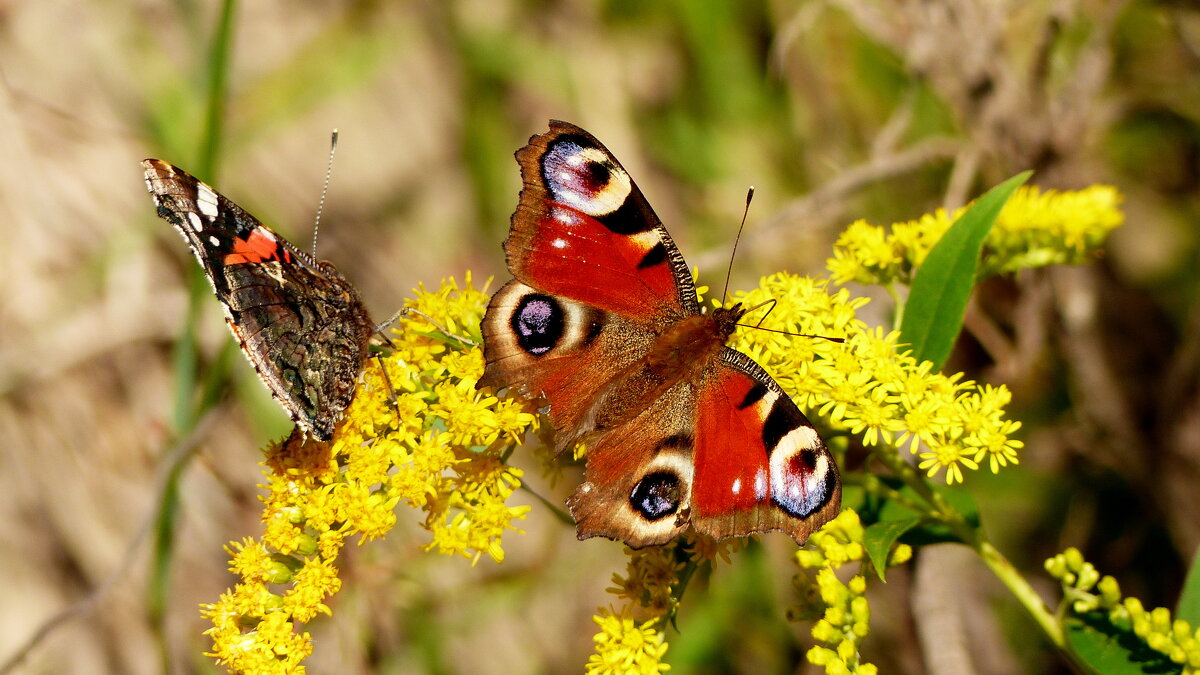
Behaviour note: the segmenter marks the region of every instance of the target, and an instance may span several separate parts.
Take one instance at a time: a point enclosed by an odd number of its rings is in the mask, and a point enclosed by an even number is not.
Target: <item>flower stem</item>
[[[901,298],[893,283],[889,282],[883,286],[891,297],[894,303],[893,326],[893,330],[899,330],[903,320],[905,309],[905,300]]]
[[[1028,582],[1003,554],[986,539],[978,528],[970,523],[940,494],[932,490],[926,478],[916,471],[896,453],[881,451],[874,455],[930,504],[933,510],[929,515],[943,522],[967,545],[974,549],[984,563],[1010,591],[1054,644],[1062,650],[1065,645],[1062,630],[1053,614]]]
[[[1014,566],[990,542],[981,539],[975,550],[983,561],[1025,608],[1051,641],[1060,649],[1065,649],[1065,644],[1062,629],[1049,609],[1031,586]]]

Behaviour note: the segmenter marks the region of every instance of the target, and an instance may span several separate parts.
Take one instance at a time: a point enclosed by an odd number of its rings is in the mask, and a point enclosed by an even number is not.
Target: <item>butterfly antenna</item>
[[[321,216],[331,180],[333,162],[338,140],[338,129],[333,129],[331,136],[331,142],[326,173],[323,187],[316,215],[313,232],[312,253],[313,259],[317,260],[317,238]]]
[[[723,304],[727,297],[728,289],[734,260],[737,248],[748,214],[748,210],[754,194],[754,187],[750,186],[747,192],[743,216],[736,235],[727,270],[727,274],[724,288],[721,297]]]

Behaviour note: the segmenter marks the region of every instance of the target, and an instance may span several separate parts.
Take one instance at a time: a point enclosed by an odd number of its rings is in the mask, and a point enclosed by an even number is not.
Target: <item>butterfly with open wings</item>
[[[504,247],[512,279],[493,296],[482,323],[486,369],[478,387],[514,388],[526,397],[545,401],[559,452],[582,440],[588,443],[584,481],[567,501],[580,538],[600,536],[623,541],[633,548],[665,543],[688,528],[718,538],[781,529],[800,543],[839,511],[841,490],[837,465],[813,427],[778,384],[750,357],[725,345],[745,311],[740,305],[702,311],[688,267],[660,220],[617,159],[587,131],[566,122],[552,121],[548,132],[535,136],[516,154],[524,184]]]
[[[376,329],[356,289],[328,261],[318,261],[291,245],[232,201],[184,171],[159,159],[143,160],[146,185],[155,202],[159,216],[171,223],[185,239],[204,271],[225,312],[228,326],[249,361],[275,398],[299,427],[317,440],[328,441],[346,408],[350,405],[368,354],[368,343]]]

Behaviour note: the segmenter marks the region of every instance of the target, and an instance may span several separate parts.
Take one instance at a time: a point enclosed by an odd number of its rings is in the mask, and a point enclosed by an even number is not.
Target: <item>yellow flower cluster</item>
[[[1137,597],[1122,598],[1118,583],[1113,577],[1106,575],[1102,577],[1091,563],[1086,562],[1078,549],[1071,547],[1044,562],[1046,571],[1061,583],[1065,600],[1074,614],[1103,613],[1111,625],[1122,631],[1131,632],[1151,649],[1158,652],[1182,669],[1182,675],[1197,675],[1200,671],[1200,628],[1194,628],[1185,620],[1171,618],[1171,611],[1163,607],[1147,611]]]
[[[231,569],[242,581],[202,611],[212,622],[213,657],[234,671],[256,673],[304,672],[301,662],[312,650],[310,635],[295,629],[321,613],[331,613],[324,601],[341,589],[335,561],[347,539],[358,535],[359,544],[387,533],[396,522],[395,507],[401,503],[426,511],[425,526],[433,535],[427,548],[477,561],[485,554],[497,562],[503,561],[502,535],[530,510],[528,506],[509,506],[506,502],[520,484],[521,470],[506,466],[501,459],[536,426],[536,416],[516,399],[502,401],[474,390],[483,369],[482,352],[443,333],[475,333],[489,297],[473,288],[469,274],[462,288],[452,278],[434,293],[421,289],[408,306],[442,324],[438,329],[416,314],[405,315],[392,338],[394,348],[381,364],[369,361],[353,403],[330,443],[305,440],[299,430],[267,453],[262,539],[231,543]]]
[[[1004,386],[979,385],[960,376],[933,372],[930,362],[917,362],[909,352],[898,349],[899,333],[870,328],[855,316],[868,298],[852,298],[846,288],[829,294],[826,280],[780,273],[762,279],[759,288],[733,298],[749,307],[772,300],[778,301],[762,327],[796,334],[846,338],[844,343],[753,329],[738,330],[735,347],[747,353],[770,372],[803,411],[815,411],[834,427],[859,436],[866,447],[876,447],[877,453],[905,446],[920,457],[920,466],[931,478],[945,470],[945,481],[951,484],[963,481],[963,468],[975,470],[985,461],[993,472],[1017,460],[1017,451],[1024,443],[1011,437],[1021,424],[1005,418],[1004,407],[1010,400],[1010,393]]]
[[[728,563],[731,552],[745,545],[744,538],[728,538],[720,541],[705,535],[688,533],[668,544],[635,550],[626,548],[628,559],[625,576],[614,573],[611,586],[606,591],[625,601],[619,611],[601,607],[594,619],[603,629],[595,636],[596,650],[588,664],[588,672],[628,672],[620,669],[605,670],[621,663],[641,663],[631,672],[657,672],[649,667],[664,655],[668,645],[659,629],[677,610],[687,579],[702,565],[714,565],[719,561]],[[633,616],[647,616],[651,619],[635,626]],[[657,651],[648,651],[641,647],[652,643]],[[657,633],[657,638],[649,639],[650,633]],[[665,671],[668,667],[661,663],[660,668]]]
[[[661,661],[668,647],[663,634],[657,627],[663,620],[655,617],[638,625],[627,611],[617,612],[603,607],[594,619],[601,631],[595,635],[596,651],[591,655],[585,671],[592,675],[623,675],[627,674],[650,675],[668,671],[671,666]]]
[[[1110,231],[1122,223],[1123,215],[1118,206],[1122,197],[1114,187],[1094,184],[1080,191],[1041,191],[1036,187],[1020,187],[1012,196],[999,215],[985,242],[980,275],[1058,264],[1081,264],[1096,252]],[[960,208],[951,213],[941,209],[912,221],[894,224],[888,229],[859,220],[851,224],[839,237],[827,266],[833,280],[839,284],[851,281],[867,284],[889,285],[897,282],[908,284],[932,247],[966,208]]]
[[[810,633],[818,643],[807,652],[808,661],[824,668],[828,675],[846,675],[853,673],[876,675],[877,667],[861,660],[858,647],[869,631],[870,609],[865,594],[867,581],[860,567],[867,553],[864,547],[864,529],[856,512],[850,508],[845,510],[809,538],[810,548],[796,552],[796,561],[802,570],[817,569],[814,577],[802,571],[793,581],[801,594],[801,603],[788,611],[791,620],[817,620]],[[911,547],[898,543],[889,553],[888,565],[904,564],[911,556]],[[861,571],[844,584],[834,571],[849,562],[858,562]]]

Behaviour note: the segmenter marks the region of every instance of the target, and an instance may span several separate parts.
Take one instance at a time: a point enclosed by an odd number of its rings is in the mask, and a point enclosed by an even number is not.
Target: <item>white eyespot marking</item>
[[[731,492],[734,496],[740,494],[741,490],[741,477],[735,479],[735,480],[731,487]]]
[[[770,487],[773,500],[792,515],[799,517],[807,517],[816,511],[828,501],[830,488],[828,479],[831,469],[829,456],[815,430],[808,426],[802,426],[794,429],[782,438],[770,454]],[[814,461],[811,470],[807,465],[807,461]],[[811,460],[805,460],[805,453],[810,453]]]
[[[608,154],[595,147],[584,147],[565,139],[552,145],[543,158],[543,175],[555,200],[561,202],[598,219],[619,209],[631,192],[632,183],[627,175]]]
[[[210,244],[215,247],[219,247],[221,244],[220,240],[215,236],[210,236],[209,239]]]
[[[541,294],[536,290],[515,280],[501,288],[493,298],[484,328],[485,338],[495,347],[496,360],[517,359],[522,361],[532,358],[529,351],[522,346],[511,320],[527,297],[532,294]],[[555,298],[555,305],[561,313],[561,333],[554,345],[554,349],[569,353],[587,340],[594,327],[588,308],[582,304],[563,298]]]
[[[564,239],[560,238],[556,238],[551,244],[555,248],[562,249],[567,247],[568,243]]]
[[[764,469],[760,469],[755,476],[755,495],[756,499],[761,501],[767,497],[768,484],[769,480],[768,472]]]
[[[218,198],[215,192],[208,186],[202,183],[197,183],[197,205],[201,213],[210,218],[215,218],[219,215]]]
[[[668,449],[661,452],[639,469],[637,481],[630,487],[629,498],[623,506],[635,520],[646,524],[661,523],[672,529],[677,526],[677,518],[668,518],[667,515],[677,515],[683,513],[690,503],[693,473],[693,465],[685,452],[678,449]],[[651,488],[661,488],[661,493]]]
[[[193,230],[196,232],[201,232],[203,228],[203,224],[199,216],[195,213],[190,211],[186,213],[186,217]]]

